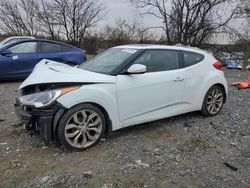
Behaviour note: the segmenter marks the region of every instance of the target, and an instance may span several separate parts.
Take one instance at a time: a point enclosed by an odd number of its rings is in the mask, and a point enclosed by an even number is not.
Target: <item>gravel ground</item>
[[[229,97],[222,111],[218,116],[209,118],[203,116],[196,112],[132,127],[117,131],[94,148],[81,152],[71,152],[53,143],[46,144],[39,137],[24,130],[15,116],[12,102],[17,88],[20,82],[0,83],[0,102],[1,106],[0,113],[0,187],[89,187],[93,188],[144,187],[250,187],[250,90],[243,90],[239,91],[229,86]],[[243,72],[236,70],[224,70],[229,83],[239,80],[245,80],[249,72]]]

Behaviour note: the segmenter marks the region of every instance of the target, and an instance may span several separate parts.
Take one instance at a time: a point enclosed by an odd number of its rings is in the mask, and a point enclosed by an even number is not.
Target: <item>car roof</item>
[[[35,39],[35,37],[31,36],[11,36],[13,37],[9,37],[5,39],[16,39],[20,38],[20,39],[24,38]]]
[[[208,54],[207,52],[201,49],[195,47],[185,46],[179,46],[163,45],[147,44],[131,44],[129,45],[124,45],[113,47],[116,48],[122,48],[135,49],[139,50],[152,49],[160,49],[177,50],[181,50],[195,52],[204,54]]]
[[[70,47],[75,49],[82,50],[82,49],[76,47],[62,42],[56,41],[45,39],[25,39],[23,40],[17,41],[9,44],[5,44],[7,45],[3,46],[8,48],[9,46],[13,46],[13,45],[25,42],[48,42],[62,45]]]

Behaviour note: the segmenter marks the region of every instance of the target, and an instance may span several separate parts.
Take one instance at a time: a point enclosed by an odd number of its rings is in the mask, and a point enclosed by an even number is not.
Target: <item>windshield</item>
[[[116,48],[112,48],[108,50],[107,50],[96,56],[90,59],[84,63],[78,66],[78,68],[79,68],[89,71],[105,74],[112,74],[113,71],[118,67],[127,59],[135,53],[138,51],[136,49]]]

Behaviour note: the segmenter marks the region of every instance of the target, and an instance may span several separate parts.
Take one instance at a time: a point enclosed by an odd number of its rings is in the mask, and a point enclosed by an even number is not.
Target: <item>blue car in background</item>
[[[82,63],[86,60],[86,56],[83,50],[70,45],[59,42],[49,40],[37,39],[31,39],[27,40],[23,40],[4,45],[0,47],[0,80],[6,80],[21,79],[26,77],[30,74],[37,63],[44,59],[54,60],[55,61],[68,64],[73,66],[78,65]]]

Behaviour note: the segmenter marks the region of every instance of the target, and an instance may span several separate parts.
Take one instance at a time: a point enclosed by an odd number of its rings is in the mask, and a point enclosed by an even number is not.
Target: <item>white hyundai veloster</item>
[[[157,45],[127,45],[112,48],[90,59],[85,63],[77,67],[73,67],[48,60],[42,60],[35,68],[29,77],[20,86],[15,102],[16,114],[25,124],[27,129],[34,129],[43,137],[47,140],[59,140],[60,143],[71,149],[80,150],[86,149],[95,145],[105,133],[133,125],[152,121],[193,111],[199,111],[206,116],[212,116],[218,114],[221,110],[226,100],[227,94],[227,83],[225,79],[224,74],[221,70],[222,64],[211,55],[203,51],[196,48],[165,46]]]

